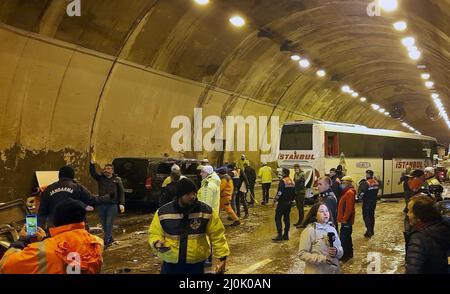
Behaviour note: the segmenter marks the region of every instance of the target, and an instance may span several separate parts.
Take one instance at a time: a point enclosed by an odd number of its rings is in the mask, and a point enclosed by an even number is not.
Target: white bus
[[[398,184],[402,173],[406,165],[411,165],[413,169],[421,169],[433,164],[433,154],[437,154],[437,142],[435,138],[398,131],[379,129],[372,129],[359,125],[319,121],[295,121],[286,123],[282,126],[277,160],[280,167],[291,169],[297,162],[306,173],[307,179],[307,187],[315,187],[317,178],[326,175],[331,168],[336,168],[340,163],[343,167],[346,175],[351,176],[356,184],[365,177],[365,171],[369,169],[373,170],[375,175],[383,183],[380,195],[391,195],[403,193],[403,186]]]

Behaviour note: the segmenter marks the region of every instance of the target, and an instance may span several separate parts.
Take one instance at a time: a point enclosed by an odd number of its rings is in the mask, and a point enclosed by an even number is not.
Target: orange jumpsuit
[[[227,175],[225,175],[225,176],[221,178],[220,193],[221,198],[220,199],[220,207],[221,211],[222,209],[226,211],[228,215],[232,218],[233,222],[234,221],[240,220],[239,219],[233,210],[230,204],[231,204],[232,195],[234,187],[233,186],[233,182],[231,178]]]

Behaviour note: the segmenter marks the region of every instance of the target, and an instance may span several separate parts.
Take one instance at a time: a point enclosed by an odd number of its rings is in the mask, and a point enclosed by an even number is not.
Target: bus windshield
[[[299,124],[297,125],[284,125],[282,129],[281,139],[280,144],[280,150],[313,150],[313,142],[312,125]]]

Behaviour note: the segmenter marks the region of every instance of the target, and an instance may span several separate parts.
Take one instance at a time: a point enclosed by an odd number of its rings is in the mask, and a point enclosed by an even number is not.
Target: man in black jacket
[[[371,170],[366,170],[366,179],[361,183],[359,188],[360,192],[358,198],[363,200],[362,209],[363,218],[366,228],[365,237],[369,238],[374,235],[375,217],[375,212],[377,201],[377,197],[380,185],[377,180],[374,179],[374,172]]]
[[[249,186],[248,189],[250,193],[250,199],[251,199],[249,203],[250,205],[254,205],[255,201],[255,194],[254,189],[256,181],[256,172],[251,166],[250,167],[246,161],[244,164],[244,172],[247,177]]]
[[[112,235],[114,221],[117,215],[119,205],[120,212],[124,214],[125,208],[124,188],[120,178],[114,174],[114,167],[110,164],[105,164],[102,174],[98,174],[95,169],[94,158],[91,159],[90,170],[91,175],[98,183],[98,187],[99,199],[102,204],[98,206],[98,213],[104,232],[104,243],[106,248],[114,242]]]
[[[413,196],[408,204],[408,216],[412,229],[407,235],[406,244],[407,248],[406,253],[406,274],[446,274],[448,271],[447,253],[450,248],[450,226],[442,221],[442,217],[434,205],[434,201],[427,196],[421,195]]]
[[[55,207],[60,203],[70,198],[81,201],[84,205],[86,210],[90,211],[93,210],[93,206],[97,205],[97,201],[85,187],[74,180],[75,173],[72,167],[68,166],[64,166],[60,168],[58,176],[59,180],[46,188],[42,195],[38,215],[39,227],[46,228],[53,226],[53,218],[55,211]]]
[[[277,229],[277,236],[271,240],[275,241],[289,240],[290,216],[290,212],[293,202],[295,198],[295,184],[293,180],[289,177],[290,172],[287,168],[283,168],[282,173],[283,178],[280,180],[277,194],[274,201],[278,203],[276,208],[275,221]],[[282,235],[283,232],[282,227],[282,217],[285,225],[284,230],[284,234]]]

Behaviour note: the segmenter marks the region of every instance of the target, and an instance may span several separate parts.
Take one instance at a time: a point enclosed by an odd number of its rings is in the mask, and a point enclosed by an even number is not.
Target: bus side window
[[[325,136],[325,140],[326,156],[339,156],[339,138],[337,133],[330,133],[326,132]]]

